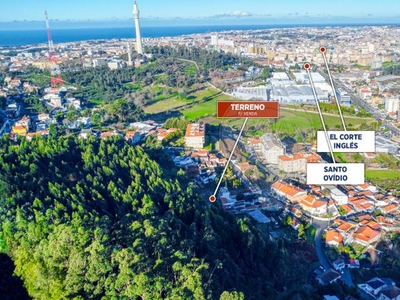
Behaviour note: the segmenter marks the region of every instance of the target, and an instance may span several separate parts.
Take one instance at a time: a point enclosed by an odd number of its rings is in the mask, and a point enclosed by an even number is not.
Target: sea
[[[146,27],[141,27],[142,38],[171,37],[192,34],[227,31],[232,30],[250,30],[278,28],[314,27],[349,26],[371,26],[375,24],[343,24],[339,25],[335,24],[330,25],[326,24],[323,25],[314,24],[310,25],[224,25],[180,26]],[[113,28],[61,29],[52,29],[52,36],[54,43],[61,43],[91,40],[100,40],[135,38],[135,28],[133,26],[128,28]],[[42,43],[47,43],[47,32],[45,28],[42,30],[0,30],[0,47],[12,47],[26,45],[34,45]]]

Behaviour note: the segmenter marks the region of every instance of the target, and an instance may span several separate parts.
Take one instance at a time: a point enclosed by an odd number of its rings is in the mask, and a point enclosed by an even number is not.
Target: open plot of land
[[[271,125],[271,128],[280,131],[284,131],[288,133],[294,133],[298,128],[302,128],[306,129],[315,128],[315,130],[321,130],[323,129],[319,114],[317,113],[311,112],[293,111],[281,109],[280,112],[280,116],[277,120],[275,124]],[[351,123],[356,129],[358,125],[364,122],[372,122],[375,120],[371,118],[366,118],[352,117],[346,116],[345,121],[347,126]],[[341,129],[341,122],[339,116],[328,116],[324,115],[324,121],[326,125],[330,128],[335,128],[335,126],[340,126]]]
[[[207,116],[216,114],[217,105],[217,101],[230,100],[236,100],[231,96],[219,92],[219,91],[213,88],[208,88],[200,91],[193,93],[193,95],[199,103],[193,105],[189,108],[181,112],[187,119],[192,120],[198,118],[206,117]]]
[[[187,105],[189,103],[186,101],[184,101],[179,98],[175,97],[155,102],[154,104],[149,105],[144,108],[145,113],[149,114],[153,114],[163,112],[183,106]]]
[[[216,102],[219,100],[234,100],[235,98],[221,93],[217,90],[213,88],[208,87],[189,94],[186,100],[177,97],[173,97],[165,100],[157,101],[156,103],[146,106],[144,109],[147,114],[159,114],[171,110],[179,111],[179,113],[185,116],[189,120],[193,120],[199,118],[205,117],[216,113]]]
[[[370,179],[371,178],[378,178],[395,179],[399,179],[400,182],[400,170],[366,170],[366,178]]]
[[[277,132],[284,132],[288,134],[294,134],[296,131],[304,129],[306,130],[311,129],[318,130],[322,130],[322,124],[318,113],[301,111],[296,111],[281,109],[279,116],[275,122],[271,119],[266,118],[262,119],[249,119],[248,126],[260,125],[276,131]],[[355,129],[362,123],[367,123],[374,122],[374,119],[370,118],[351,117],[347,116],[345,118],[346,125],[351,123]],[[341,121],[339,116],[328,115],[324,117],[325,124],[330,128],[335,128],[336,130],[340,130],[335,127],[336,125],[341,126]],[[237,128],[243,124],[243,119],[219,119],[220,123],[225,123]]]

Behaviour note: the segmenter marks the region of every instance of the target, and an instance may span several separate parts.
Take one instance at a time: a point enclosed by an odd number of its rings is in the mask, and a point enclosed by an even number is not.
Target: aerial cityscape
[[[75,15],[73,2],[65,10],[53,4],[29,6],[15,13],[18,2],[5,4],[4,29],[0,33],[0,95],[0,263],[3,267],[1,292],[3,299],[326,299],[400,299],[400,48],[400,24],[395,11],[400,8],[400,2],[388,1],[386,6],[369,0],[356,12],[357,5],[343,1],[331,8],[321,4],[310,6],[287,0],[266,12],[258,2],[220,1],[210,13],[210,3],[185,5],[179,0],[162,3],[120,0],[111,8],[103,1],[91,13],[98,12],[98,18],[91,17],[88,11],[94,3],[87,1]],[[282,11],[285,5],[291,5],[291,10]],[[165,27],[159,27],[160,20],[165,20]]]

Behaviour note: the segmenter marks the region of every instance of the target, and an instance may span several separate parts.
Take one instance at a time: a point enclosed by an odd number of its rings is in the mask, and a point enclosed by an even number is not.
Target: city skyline
[[[284,21],[291,23],[295,22],[306,23],[311,21],[318,22],[361,22],[365,23],[372,22],[400,22],[400,2],[395,0],[386,0],[384,4],[377,1],[367,0],[360,3],[353,1],[337,0],[334,4],[323,1],[307,0],[303,1],[287,0],[276,2],[261,2],[256,0],[238,1],[222,0],[217,2],[208,0],[196,3],[189,3],[183,0],[173,0],[160,2],[152,0],[138,1],[141,11],[141,18],[147,25],[163,23],[174,25],[190,21],[196,23],[210,23],[214,24],[225,23],[235,24]],[[131,13],[133,5],[133,0],[98,1],[90,0],[84,1],[72,0],[64,5],[48,0],[41,0],[33,3],[19,0],[2,3],[3,14],[1,23],[15,23],[35,21],[43,21],[45,9],[49,12],[49,16],[52,21],[62,21],[73,22],[82,21],[87,22],[100,21],[117,22],[133,19]]]

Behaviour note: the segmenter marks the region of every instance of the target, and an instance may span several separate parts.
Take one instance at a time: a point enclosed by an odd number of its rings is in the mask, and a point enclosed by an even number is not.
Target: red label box
[[[279,118],[279,103],[270,101],[217,101],[217,117],[220,118]]]

